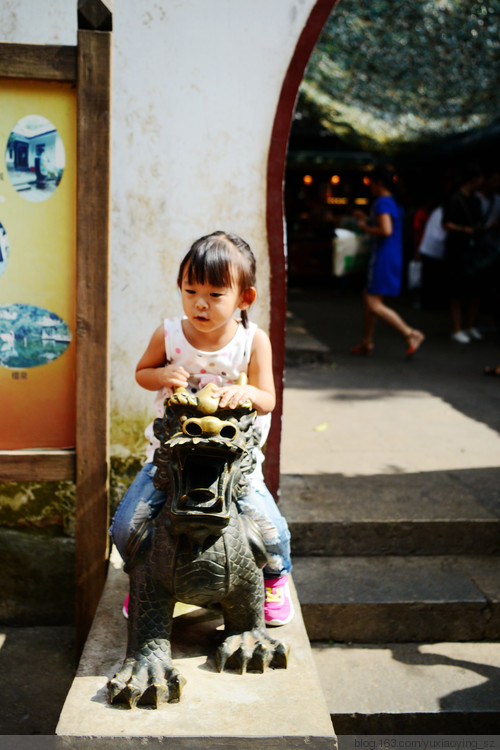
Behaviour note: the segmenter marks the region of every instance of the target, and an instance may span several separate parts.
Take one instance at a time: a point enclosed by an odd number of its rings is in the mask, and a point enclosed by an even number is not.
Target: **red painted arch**
[[[340,0],[317,0],[301,33],[284,79],[274,120],[268,158],[266,224],[271,274],[270,285],[270,336],[273,349],[273,365],[277,396],[266,452],[265,472],[267,485],[274,496],[278,499],[280,476],[280,447],[283,398],[285,355],[286,306],[287,271],[284,229],[283,187],[288,139],[297,95],[309,58],[331,12]]]

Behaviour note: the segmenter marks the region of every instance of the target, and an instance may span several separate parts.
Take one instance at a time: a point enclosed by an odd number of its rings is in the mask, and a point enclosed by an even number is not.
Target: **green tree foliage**
[[[295,117],[298,127],[312,121],[328,132],[336,133],[352,146],[379,149],[391,143],[391,148],[424,141],[488,125],[498,116],[498,93],[500,89],[500,0],[369,0],[342,0],[331,15],[309,63],[299,94]]]

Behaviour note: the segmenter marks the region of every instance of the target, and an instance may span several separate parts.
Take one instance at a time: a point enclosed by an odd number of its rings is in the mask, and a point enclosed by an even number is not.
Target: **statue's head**
[[[178,389],[174,395],[165,401],[164,417],[155,421],[154,429],[161,446],[156,450],[154,459],[157,469],[154,481],[156,487],[167,493],[166,509],[172,533],[186,533],[199,539],[212,535],[220,535],[229,522],[231,502],[245,493],[246,484],[245,476],[253,468],[251,449],[258,438],[253,429],[256,414],[250,401],[235,409],[219,409],[218,400],[213,393],[213,384],[208,384],[194,396],[184,389]]]

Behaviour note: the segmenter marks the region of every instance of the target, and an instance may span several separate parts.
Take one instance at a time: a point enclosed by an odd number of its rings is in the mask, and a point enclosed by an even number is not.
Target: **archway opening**
[[[494,61],[499,47],[497,36],[498,8],[492,3],[472,3],[468,5],[447,2],[402,4],[391,10],[390,24],[386,19],[387,4],[378,0],[365,7],[352,0],[345,0],[329,15],[301,82],[290,133],[285,174],[285,202],[287,225],[289,283],[315,283],[339,275],[332,266],[331,238],[336,229],[352,228],[352,211],[371,202],[366,177],[375,165],[381,163],[394,167],[399,178],[398,193],[409,219],[421,204],[443,201],[463,163],[472,160],[490,166],[492,145],[497,143],[500,130],[494,95],[498,80]],[[406,246],[406,262],[412,255],[413,248]],[[407,246],[413,240],[409,231]]]
[[[474,2],[465,8],[447,2],[406,4],[395,9],[389,25],[377,2],[363,8],[352,0],[326,1],[315,4],[285,79],[275,120],[269,158],[267,227],[273,277],[271,334],[275,355],[275,375],[279,385],[285,361],[283,333],[285,326],[287,282],[356,286],[363,285],[362,272],[338,276],[333,272],[334,258],[332,244],[334,232],[349,215],[355,203],[369,205],[365,176],[377,161],[393,164],[400,175],[409,218],[426,196],[428,185],[441,195],[452,186],[454,177],[464,159],[487,162],[500,131],[493,103],[496,77],[494,57],[498,50],[494,5]],[[301,96],[317,86],[311,97],[320,127],[313,134],[305,132]],[[274,488],[279,482],[279,460],[271,446],[268,479]],[[288,270],[284,250],[282,183],[285,187]],[[337,91],[324,96],[321,86],[332,72]],[[281,406],[280,400],[271,438],[279,442]],[[406,264],[413,257],[413,236],[410,230],[405,247]],[[317,64],[316,73],[303,72],[314,47],[311,65]],[[380,101],[367,104],[367,94],[378,96]],[[423,56],[420,37],[430,54]],[[351,51],[357,52],[350,62],[346,58]],[[307,137],[315,143],[308,149]],[[412,138],[401,137],[405,130]]]

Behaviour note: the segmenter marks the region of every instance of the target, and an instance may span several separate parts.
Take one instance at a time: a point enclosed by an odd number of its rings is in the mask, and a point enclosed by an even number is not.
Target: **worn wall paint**
[[[261,327],[268,328],[269,269],[265,221],[267,160],[271,131],[282,82],[298,39],[316,0],[252,0],[248,2],[229,0],[155,0],[121,0],[114,5],[112,115],[112,229],[110,343],[112,453],[121,460],[127,452],[137,454],[137,436],[123,429],[123,420],[131,420],[135,431],[144,420],[153,398],[135,384],[134,366],[148,343],[149,337],[163,317],[181,311],[175,286],[178,264],[194,239],[217,228],[238,232],[251,244],[257,256],[259,296],[251,316]],[[76,44],[76,0],[4,0],[0,6],[0,28],[4,42]]]

